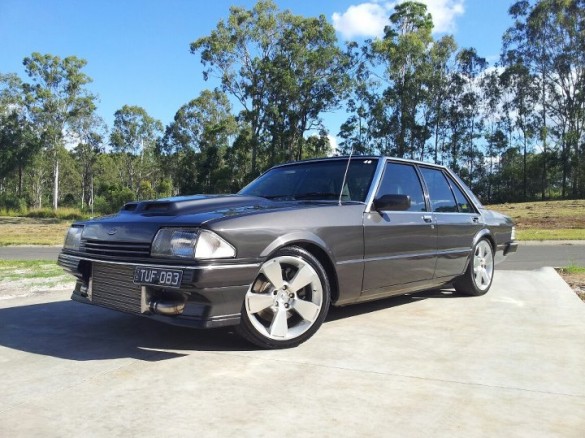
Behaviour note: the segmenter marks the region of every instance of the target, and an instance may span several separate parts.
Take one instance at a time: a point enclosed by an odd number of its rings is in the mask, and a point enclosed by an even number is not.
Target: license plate
[[[181,284],[183,272],[182,270],[176,270],[160,268],[140,267],[135,267],[133,283],[137,284],[150,285],[179,288]]]

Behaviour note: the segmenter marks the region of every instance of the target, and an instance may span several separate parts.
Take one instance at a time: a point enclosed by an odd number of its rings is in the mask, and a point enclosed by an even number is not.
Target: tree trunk
[[[57,157],[55,157],[54,170],[54,174],[53,195],[53,210],[57,210],[58,206],[59,183],[59,161]],[[54,153],[57,154],[57,152]]]
[[[542,130],[543,154],[543,158],[542,181],[541,179],[542,189],[541,200],[545,200],[546,196],[547,180],[547,134],[546,111],[546,72],[543,67],[541,80],[542,82],[542,109],[543,125]]]
[[[20,197],[22,196],[23,176],[23,167],[24,166],[20,165],[18,167],[18,196]]]
[[[527,133],[523,132],[524,141],[523,148],[523,201],[526,202],[527,200],[527,141],[526,134]]]

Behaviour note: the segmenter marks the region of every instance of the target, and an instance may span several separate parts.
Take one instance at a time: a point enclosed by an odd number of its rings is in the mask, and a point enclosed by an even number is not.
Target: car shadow
[[[77,361],[86,361],[128,358],[144,361],[154,362],[187,356],[190,351],[250,351],[258,349],[244,340],[230,327],[217,329],[200,330],[170,325],[149,319],[70,301],[60,301],[0,309],[0,346],[26,352]],[[435,290],[331,309],[325,323],[415,302],[423,299],[461,297],[448,290]]]
[[[454,289],[435,289],[407,294],[350,305],[342,307],[332,307],[329,312],[327,317],[325,323],[338,320],[378,311],[398,306],[410,304],[419,301],[427,299],[464,298],[469,296],[457,293]]]
[[[222,329],[198,330],[175,326],[136,316],[69,301],[61,301],[0,309],[0,346],[27,352],[78,361],[104,360],[123,358],[131,358],[146,361],[157,361],[186,356],[190,350],[211,351],[240,351],[253,349],[230,330]]]

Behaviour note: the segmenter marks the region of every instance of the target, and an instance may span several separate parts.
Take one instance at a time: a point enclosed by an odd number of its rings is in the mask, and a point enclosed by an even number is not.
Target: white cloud
[[[433,18],[434,28],[434,32],[437,33],[453,32],[456,28],[455,23],[457,17],[463,15],[465,11],[464,6],[464,0],[422,0],[421,2],[426,4],[428,10],[431,14]]]
[[[357,37],[367,38],[370,37],[382,37],[384,28],[389,22],[389,18],[392,13],[397,2],[383,2],[373,1],[350,6],[345,12],[341,13],[336,12],[332,14],[333,27],[347,40]],[[434,28],[433,33],[439,33],[452,32],[456,29],[455,22],[458,17],[465,13],[464,4],[465,0],[417,0],[426,4],[433,18]],[[398,2],[402,2],[406,0],[398,0]]]
[[[370,2],[350,6],[345,12],[341,14],[337,12],[333,13],[332,18],[334,28],[347,40],[357,37],[381,37],[383,34],[383,30],[388,21],[388,11],[385,5]]]

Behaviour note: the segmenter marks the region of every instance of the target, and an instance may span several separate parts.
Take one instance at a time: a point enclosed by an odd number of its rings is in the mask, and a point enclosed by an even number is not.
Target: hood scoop
[[[261,198],[238,195],[197,195],[195,196],[170,198],[151,201],[131,202],[124,205],[121,210],[121,213],[131,213],[147,215],[168,215],[189,214],[213,211],[238,207],[258,205],[262,203]]]

